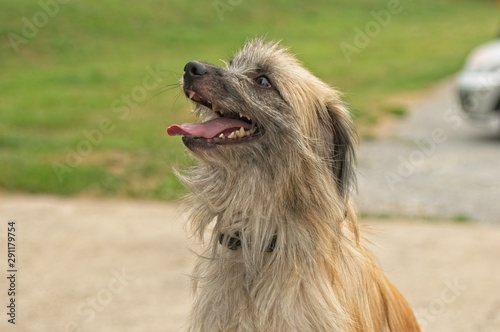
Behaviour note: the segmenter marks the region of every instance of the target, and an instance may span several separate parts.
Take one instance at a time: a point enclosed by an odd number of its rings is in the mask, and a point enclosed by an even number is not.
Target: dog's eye
[[[268,88],[272,87],[271,86],[271,84],[269,80],[266,76],[260,76],[256,78],[255,81],[258,85]]]

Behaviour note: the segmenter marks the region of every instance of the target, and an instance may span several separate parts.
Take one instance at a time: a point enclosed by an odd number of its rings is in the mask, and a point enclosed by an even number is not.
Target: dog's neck
[[[230,234],[247,231],[253,232],[257,236],[264,236],[269,239],[283,231],[283,227],[298,223],[321,232],[321,226],[312,221],[322,220],[334,227],[346,218],[346,201],[334,190],[335,182],[332,177],[330,182],[325,184],[323,172],[329,172],[328,168],[318,169],[297,168],[297,166],[281,169],[279,173],[271,173],[264,171],[261,165],[248,165],[239,171],[205,164],[201,164],[194,168],[189,176],[183,178],[183,182],[191,190],[191,196],[189,201],[192,226],[202,235],[207,227],[216,219],[215,231],[219,234]],[[307,224],[310,219],[312,224]]]

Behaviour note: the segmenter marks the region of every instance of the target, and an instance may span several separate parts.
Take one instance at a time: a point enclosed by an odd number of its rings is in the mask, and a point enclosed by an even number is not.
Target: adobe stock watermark
[[[65,325],[65,332],[76,332],[88,329],[81,329],[82,325],[91,323],[95,320],[96,316],[112,303],[116,296],[121,293],[133,282],[138,283],[137,276],[130,274],[123,268],[120,270],[117,269],[111,272],[112,276],[108,281],[105,287],[96,292],[95,296],[87,298],[77,306],[75,311],[79,319],[80,324],[74,321]]]
[[[100,119],[96,128],[81,131],[83,138],[77,142],[75,146],[66,148],[65,162],[52,162],[52,167],[57,177],[59,182],[63,181],[65,175],[71,172],[102,143],[106,134],[111,134],[116,128],[117,122],[126,120],[130,116],[131,110],[135,108],[146,99],[150,92],[158,89],[162,81],[160,64],[154,68],[147,66],[144,70],[148,73],[143,77],[142,84],[132,88],[129,93],[122,95],[111,103],[111,112],[118,116],[118,119],[113,119],[109,117],[104,117]]]
[[[415,310],[415,315],[420,326],[422,330],[423,330],[431,324],[436,321],[438,317],[444,313],[449,305],[455,301],[467,288],[466,286],[459,283],[457,277],[453,281],[445,280],[445,286],[441,291],[438,297],[434,298],[426,307],[420,307]]]
[[[404,8],[400,0],[389,0],[387,3],[386,9],[370,11],[370,15],[373,19],[367,22],[362,29],[359,26],[354,28],[355,35],[354,35],[352,43],[342,42],[339,45],[341,51],[348,64],[353,60],[351,58],[354,53],[358,54],[364,49],[369,46],[372,40],[380,35],[381,31],[391,23],[393,16],[401,13]]]
[[[398,155],[398,162],[397,173],[390,171],[386,171],[384,174],[385,180],[393,193],[396,189],[396,186],[408,178],[415,174],[419,167],[423,165],[429,157],[433,155],[440,144],[442,144],[448,140],[449,136],[443,128],[439,127],[435,127],[431,132],[429,137],[414,140],[416,147],[406,156]],[[455,108],[450,108],[444,113],[442,118],[444,122],[450,125],[453,130],[455,130],[462,126],[464,122]]]
[[[211,3],[217,13],[218,16],[221,21],[225,20],[224,19],[224,13],[233,11],[235,7],[239,6],[243,1],[244,0],[215,0]]]
[[[19,53],[19,46],[26,44],[37,36],[40,30],[48,24],[51,18],[55,17],[59,13],[60,5],[67,4],[71,0],[40,0],[38,3],[40,10],[34,13],[31,18],[25,16],[21,18],[22,25],[20,30],[20,34],[12,32],[8,32],[7,36],[12,47],[16,53]]]
[[[488,75],[484,75],[479,78],[480,87],[475,94],[469,95],[467,99],[463,100],[465,106],[473,112],[477,110],[480,105],[486,100],[497,102],[497,90],[500,85],[500,77],[491,73],[486,74]]]

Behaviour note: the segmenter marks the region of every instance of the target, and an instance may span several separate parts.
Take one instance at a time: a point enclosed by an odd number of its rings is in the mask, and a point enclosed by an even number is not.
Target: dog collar
[[[227,234],[221,233],[219,235],[219,242],[221,245],[225,245],[229,250],[237,250],[242,244],[241,239],[241,235],[240,231],[236,231],[232,236]],[[274,251],[277,239],[277,235],[274,235],[271,241],[267,247],[266,246],[265,252],[272,252]]]

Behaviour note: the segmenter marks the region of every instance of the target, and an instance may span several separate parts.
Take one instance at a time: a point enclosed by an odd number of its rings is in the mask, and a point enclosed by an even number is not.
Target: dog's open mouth
[[[261,136],[263,131],[250,117],[230,111],[221,109],[211,102],[192,90],[186,90],[185,92],[188,98],[195,102],[204,106],[212,110],[215,116],[204,123],[187,123],[180,125],[175,124],[167,128],[167,135],[172,136],[181,135],[189,139],[201,140],[208,144],[216,144],[220,145],[229,144],[239,144],[251,141]]]

